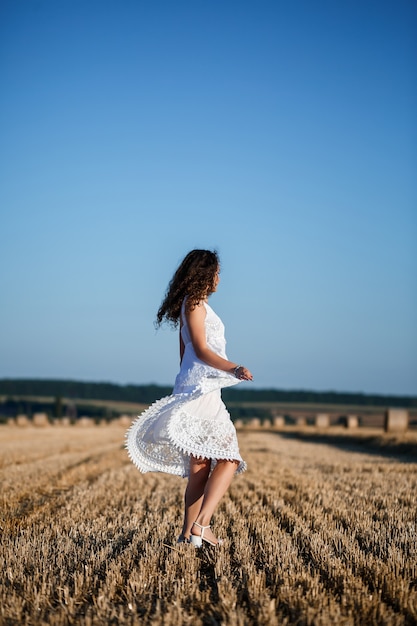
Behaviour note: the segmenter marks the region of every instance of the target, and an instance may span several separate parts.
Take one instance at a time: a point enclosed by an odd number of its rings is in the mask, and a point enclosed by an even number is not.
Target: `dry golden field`
[[[52,427],[42,429],[1,426],[0,430],[1,522],[1,558],[0,623],[6,625],[71,624],[94,625],[270,625],[407,625],[417,624],[417,457],[396,450],[395,445],[366,447],[351,437],[299,438],[296,432],[239,432],[241,450],[249,465],[247,473],[235,479],[215,518],[215,532],[227,539],[223,547],[196,550],[191,546],[175,545],[181,522],[183,479],[160,474],[140,474],[128,459],[123,446],[124,430],[116,426],[76,428]]]

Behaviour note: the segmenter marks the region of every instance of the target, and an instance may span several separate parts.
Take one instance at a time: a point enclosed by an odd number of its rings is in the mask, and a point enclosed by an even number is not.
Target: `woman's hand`
[[[233,372],[236,377],[237,378],[241,380],[247,380],[251,381],[253,380],[253,376],[249,369],[243,366],[239,365],[239,366],[235,367],[233,371]]]

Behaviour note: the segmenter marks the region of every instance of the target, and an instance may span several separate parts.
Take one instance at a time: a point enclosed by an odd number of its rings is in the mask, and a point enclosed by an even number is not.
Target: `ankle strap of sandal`
[[[210,525],[206,526],[200,525],[199,523],[195,522],[192,524],[195,525],[201,529],[206,529],[210,528]]]

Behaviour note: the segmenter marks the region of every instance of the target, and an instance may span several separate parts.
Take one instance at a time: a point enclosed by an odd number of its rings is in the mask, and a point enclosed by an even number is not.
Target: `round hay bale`
[[[49,426],[49,422],[48,417],[46,413],[34,413],[33,416],[33,425],[37,427],[45,427]]]
[[[121,426],[125,427],[129,427],[133,421],[131,416],[127,415],[120,415],[116,423]]]
[[[7,425],[10,426],[16,426],[16,422],[14,418],[10,417],[7,420]]]
[[[261,421],[259,418],[255,417],[254,417],[250,419],[248,425],[250,428],[257,429],[261,427]]]
[[[315,426],[319,428],[325,428],[329,427],[330,423],[330,418],[328,414],[317,414],[315,418]]]
[[[21,414],[20,414],[16,416],[16,422],[17,426],[21,427],[25,427],[29,426],[30,423],[28,418],[27,415]]]
[[[69,427],[71,424],[71,422],[70,417],[69,417],[65,416],[67,417],[63,417],[59,420],[58,424],[65,427]]]
[[[90,418],[86,416],[81,416],[76,422],[76,426],[81,427],[89,427],[94,425],[94,421]]]
[[[274,428],[283,428],[285,425],[285,420],[284,416],[280,415],[273,417],[273,424]]]
[[[346,418],[346,428],[351,429],[358,428],[359,424],[359,421],[358,416],[354,415],[348,415]]]
[[[403,409],[388,409],[385,416],[385,422],[384,426],[385,432],[403,432],[407,431],[409,422],[409,415],[407,410]]]
[[[244,428],[244,424],[243,420],[239,419],[234,422],[234,425],[236,429],[240,429]]]
[[[307,422],[306,417],[303,417],[299,416],[295,418],[295,424],[298,426],[305,426]]]

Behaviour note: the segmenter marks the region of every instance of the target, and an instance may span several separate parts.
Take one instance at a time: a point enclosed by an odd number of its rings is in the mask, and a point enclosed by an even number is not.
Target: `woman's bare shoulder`
[[[191,307],[186,307],[185,310],[186,320],[194,320],[205,319],[207,311],[205,301],[200,301],[200,302]]]

